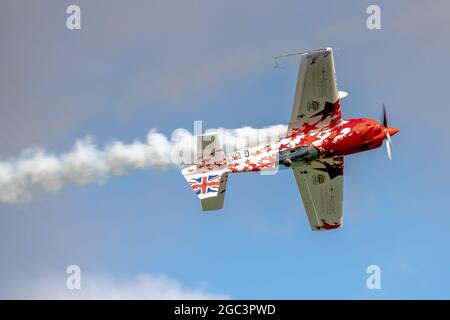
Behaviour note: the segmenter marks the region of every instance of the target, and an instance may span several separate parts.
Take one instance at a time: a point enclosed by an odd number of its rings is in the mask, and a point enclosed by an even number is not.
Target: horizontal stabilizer
[[[204,211],[215,210],[223,208],[224,198],[225,194],[228,175],[224,169],[215,171],[210,171],[201,173],[197,173],[189,174],[186,167],[182,172],[185,178],[202,203],[202,207]]]
[[[228,177],[228,174],[224,174],[221,179],[219,189],[216,196],[205,198],[201,200],[202,204],[202,207],[203,211],[208,211],[222,209],[224,204],[224,199],[226,190],[226,186]]]

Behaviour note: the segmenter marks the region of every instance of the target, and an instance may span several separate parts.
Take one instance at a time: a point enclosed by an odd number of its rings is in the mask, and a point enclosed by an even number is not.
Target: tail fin
[[[226,159],[222,144],[217,133],[213,133],[197,137],[197,145],[196,164],[182,170],[183,175],[194,191],[202,202],[202,207],[204,211],[215,210],[223,208],[225,194],[228,175],[226,168]]]

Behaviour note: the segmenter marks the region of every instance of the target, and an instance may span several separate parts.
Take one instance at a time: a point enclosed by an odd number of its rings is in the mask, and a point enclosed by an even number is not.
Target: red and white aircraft
[[[341,115],[340,100],[346,97],[346,93],[337,90],[333,54],[331,47],[302,54],[292,112],[286,137],[272,143],[256,146],[226,155],[216,133],[197,136],[197,159],[196,164],[183,169],[182,173],[201,201],[203,210],[215,210],[223,207],[227,181],[229,173],[269,170],[285,167],[290,167],[294,173],[312,230],[318,231],[340,228],[343,223],[342,213],[343,199],[343,176],[344,156],[380,147],[385,139],[389,158],[391,157],[390,148],[392,136],[397,133],[398,129],[388,127],[384,108],[382,123],[366,118],[343,120]]]

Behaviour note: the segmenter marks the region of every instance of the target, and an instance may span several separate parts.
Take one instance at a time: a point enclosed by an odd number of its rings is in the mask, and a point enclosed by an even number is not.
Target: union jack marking
[[[210,175],[201,177],[197,178],[194,178],[189,181],[189,183],[194,191],[197,195],[210,193],[211,192],[217,192],[220,185],[221,176],[219,175]]]

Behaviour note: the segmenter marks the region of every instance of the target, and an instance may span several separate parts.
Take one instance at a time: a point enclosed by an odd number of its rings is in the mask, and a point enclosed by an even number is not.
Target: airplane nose
[[[399,132],[399,129],[390,127],[391,128],[387,128],[385,129],[389,134],[391,136],[392,136]]]

